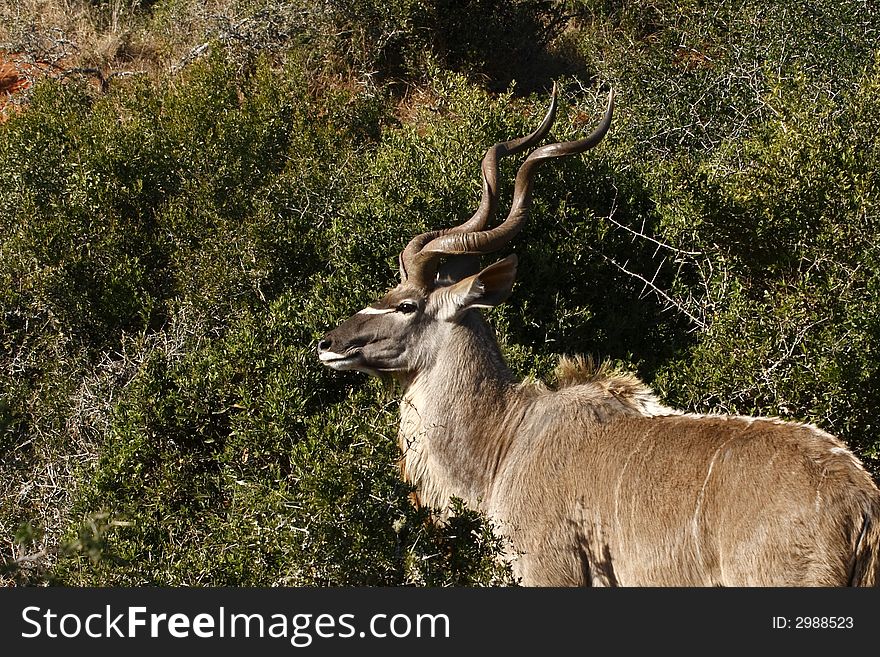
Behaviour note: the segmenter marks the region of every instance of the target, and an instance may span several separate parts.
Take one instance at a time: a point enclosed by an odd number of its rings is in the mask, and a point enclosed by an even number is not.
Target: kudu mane
[[[580,393],[595,400],[613,400],[615,405],[619,407],[621,412],[649,417],[659,415],[676,414],[674,410],[663,406],[651,389],[632,373],[616,371],[607,361],[597,365],[592,358],[581,355],[562,356],[552,375],[555,390],[580,386]]]
[[[401,284],[350,318],[319,341],[318,358],[332,368],[390,375],[402,384],[400,440],[402,473],[425,505],[443,510],[452,495],[485,512],[511,541],[508,557],[524,585],[788,585],[878,585],[880,578],[880,492],[862,465],[840,440],[814,426],[769,418],[684,413],[667,407],[637,377],[581,356],[561,357],[550,385],[536,381],[517,381],[504,362],[495,337],[478,310],[506,301],[516,275],[516,257],[510,256],[479,270],[479,256],[504,248],[519,231],[528,214],[535,170],[545,160],[584,152],[599,143],[612,123],[613,93],[599,127],[585,139],[536,147],[517,171],[511,212],[497,227],[485,228],[496,207],[498,159],[535,146],[548,133],[556,112],[555,88],[549,112],[538,129],[529,135],[489,147],[483,160],[483,197],[475,214],[461,225],[414,236],[400,255]]]

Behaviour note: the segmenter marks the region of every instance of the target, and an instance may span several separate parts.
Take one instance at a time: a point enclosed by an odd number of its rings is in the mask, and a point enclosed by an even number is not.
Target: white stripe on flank
[[[356,314],[376,315],[381,314],[386,314],[390,313],[395,312],[395,308],[381,308],[367,307],[357,312]]]

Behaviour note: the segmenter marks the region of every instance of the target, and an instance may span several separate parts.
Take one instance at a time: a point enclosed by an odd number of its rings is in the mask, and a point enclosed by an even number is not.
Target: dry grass
[[[215,0],[207,2],[192,0],[167,0],[149,3],[138,0],[110,0],[100,3],[83,0],[0,0],[0,109],[23,102],[23,93],[42,76],[65,77],[72,75],[85,75],[105,89],[112,77],[136,74],[158,75],[192,59],[191,53],[198,51],[199,46],[213,38],[222,37],[225,26],[236,24],[241,16],[253,11],[255,3],[244,0]]]
[[[97,6],[84,0],[1,0],[0,5],[0,42],[6,51],[34,61],[55,64],[66,62],[77,65],[108,65],[128,56],[125,46],[130,42],[132,32],[140,13],[119,0],[114,0],[107,5]]]
[[[322,30],[324,11],[320,5],[296,0],[107,0],[99,3],[89,0],[0,0],[0,121],[5,110],[27,102],[27,90],[41,77],[85,76],[105,91],[113,78],[134,75],[148,75],[156,79],[177,71],[209,51],[211,44],[218,43],[247,60],[257,53],[283,50],[306,33],[313,35]]]
[[[143,13],[133,5],[117,0],[97,6],[85,0],[0,0],[0,113],[24,102],[27,90],[39,79],[46,76],[61,77],[74,73],[88,76],[104,87],[107,79],[113,72],[143,70],[154,55],[148,41],[138,37],[138,24],[143,22]]]

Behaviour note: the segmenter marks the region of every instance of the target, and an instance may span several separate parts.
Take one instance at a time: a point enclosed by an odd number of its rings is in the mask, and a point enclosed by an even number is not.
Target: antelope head
[[[541,125],[531,134],[494,145],[488,149],[482,161],[483,193],[478,209],[470,219],[452,228],[431,231],[415,236],[399,256],[401,282],[376,302],[358,312],[323,337],[318,344],[318,357],[326,365],[337,370],[356,370],[375,375],[390,374],[401,379],[430,365],[440,348],[444,331],[463,321],[469,309],[493,307],[507,299],[515,279],[517,260],[513,254],[479,271],[479,256],[502,249],[518,234],[528,216],[535,173],[540,164],[549,159],[581,153],[597,145],[605,135],[612,120],[614,95],[611,91],[603,119],[593,133],[581,140],[549,144],[532,151],[516,174],[512,205],[507,218],[493,229],[485,228],[497,205],[498,161],[503,157],[520,152],[535,145],[545,137],[554,121],[557,105],[556,89],[554,85],[550,106]]]

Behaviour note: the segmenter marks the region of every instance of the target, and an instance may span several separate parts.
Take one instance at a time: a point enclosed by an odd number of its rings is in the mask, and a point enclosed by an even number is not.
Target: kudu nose
[[[325,337],[318,342],[317,347],[317,351],[320,353],[329,351],[332,345],[332,341]]]

